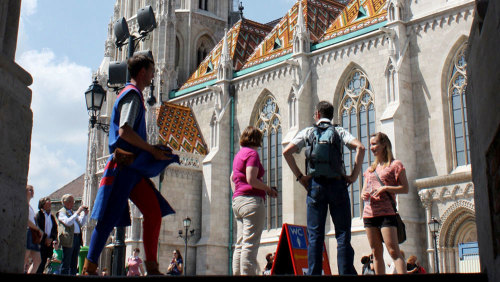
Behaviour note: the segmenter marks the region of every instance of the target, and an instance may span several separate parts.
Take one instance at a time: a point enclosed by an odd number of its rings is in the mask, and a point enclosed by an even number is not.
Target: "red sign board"
[[[307,235],[307,227],[303,226],[287,224],[283,224],[271,273],[271,275],[291,274],[298,275],[306,275],[308,270],[307,251],[308,242]],[[331,275],[331,269],[330,269],[328,257],[325,246],[323,246],[323,275]]]

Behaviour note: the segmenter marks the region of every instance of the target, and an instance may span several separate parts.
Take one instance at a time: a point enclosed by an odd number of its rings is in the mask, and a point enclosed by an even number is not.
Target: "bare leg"
[[[394,261],[396,270],[398,274],[407,274],[406,268],[406,264],[400,251],[398,242],[397,233],[397,227],[384,227],[380,229],[388,251],[391,257]]]
[[[370,246],[372,251],[375,274],[380,275],[385,274],[385,265],[383,257],[382,235],[380,229],[375,227],[369,227],[365,228]]]
[[[33,261],[27,272],[29,274],[35,274],[41,262],[41,259],[40,252],[30,250],[29,252],[30,252],[29,256],[31,257]]]

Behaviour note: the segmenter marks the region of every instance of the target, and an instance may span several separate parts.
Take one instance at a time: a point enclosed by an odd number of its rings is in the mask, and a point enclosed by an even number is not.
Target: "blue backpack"
[[[306,170],[308,175],[312,175],[314,177],[324,177],[328,178],[341,177],[345,176],[345,169],[341,145],[342,145],[340,136],[336,131],[334,126],[328,123],[320,123],[319,125],[315,125],[313,130],[306,141]]]

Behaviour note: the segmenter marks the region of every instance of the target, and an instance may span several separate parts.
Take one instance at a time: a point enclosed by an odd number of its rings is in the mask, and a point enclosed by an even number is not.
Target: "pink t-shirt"
[[[391,203],[388,194],[395,200],[395,193],[390,192],[383,192],[378,200],[371,197],[365,203],[363,214],[363,218],[370,218],[379,216],[394,215],[396,214]],[[389,166],[384,168],[383,166],[377,166],[376,171],[385,186],[397,186],[401,185],[400,176],[405,169],[400,160],[393,160]],[[373,191],[381,186],[375,174],[367,169],[363,175],[367,182],[367,188],[369,192]]]
[[[140,276],[139,266],[142,264],[142,260],[138,257],[129,257],[128,260],[128,271],[127,276]]]
[[[233,181],[235,185],[235,190],[233,196],[233,198],[244,195],[245,196],[259,196],[265,199],[266,192],[260,189],[256,189],[247,183],[246,174],[246,168],[250,166],[252,167],[256,167],[259,169],[257,177],[260,181],[264,175],[265,171],[260,161],[260,158],[257,151],[251,148],[247,147],[242,147],[239,151],[234,158],[233,165]]]

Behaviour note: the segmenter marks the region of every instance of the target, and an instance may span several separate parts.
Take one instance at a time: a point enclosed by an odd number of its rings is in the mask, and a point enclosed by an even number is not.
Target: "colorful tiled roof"
[[[244,19],[237,22],[227,33],[229,49],[233,63],[233,70],[240,70],[247,60],[264,38],[272,29],[272,27],[246,19]],[[223,38],[212,50],[202,62],[197,69],[180,89],[184,89],[196,85],[216,78],[218,65],[220,60],[223,47]]]
[[[197,122],[191,108],[167,102],[164,102],[159,111],[157,123],[159,130],[160,141],[162,144],[167,145],[174,150],[197,154],[203,155],[207,155],[207,146],[203,138]]]
[[[323,36],[320,41],[322,42],[363,29],[367,27],[387,20],[387,11],[385,8],[387,0],[352,0],[345,8],[335,22],[331,25]]]
[[[368,32],[384,24],[387,19],[386,0],[352,0],[348,1],[328,0],[303,0],[296,2],[293,6],[279,22],[272,27],[245,19],[235,24],[228,33],[228,43],[233,63],[233,71],[240,71],[238,75],[253,71],[253,67],[258,67],[263,63],[272,63],[273,59],[283,58],[293,52],[293,36],[299,13],[300,1],[303,8],[304,22],[310,35],[313,45],[311,50],[321,48],[345,39],[344,34],[353,37],[360,35],[356,31],[364,30]],[[173,96],[187,93],[193,89],[203,88],[205,83],[209,83],[217,78],[217,70],[223,47],[224,40],[221,40],[204,60],[183,86]]]
[[[292,52],[294,27],[296,26],[298,17],[299,1],[293,5],[293,6],[267,36],[244,66],[243,68],[247,68],[273,59],[288,54]],[[318,42],[328,28],[342,11],[345,6],[332,0],[302,0],[304,18],[312,42]]]

